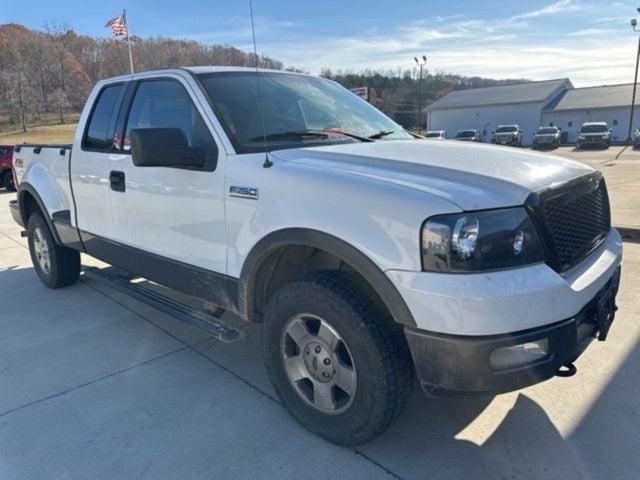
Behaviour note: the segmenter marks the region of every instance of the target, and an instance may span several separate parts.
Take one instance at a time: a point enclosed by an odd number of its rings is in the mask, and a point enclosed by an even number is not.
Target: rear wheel
[[[58,245],[54,239],[47,223],[40,213],[33,213],[29,218],[27,226],[28,243],[33,266],[42,282],[49,288],[59,288],[73,284],[78,280],[80,271],[80,255],[77,251]]]
[[[340,445],[355,445],[367,442],[384,432],[398,415],[408,400],[412,385],[412,370],[410,356],[402,330],[376,300],[357,287],[353,277],[345,273],[325,271],[313,273],[287,285],[277,292],[268,304],[263,321],[263,352],[269,376],[280,399],[292,416],[304,427],[327,440]]]

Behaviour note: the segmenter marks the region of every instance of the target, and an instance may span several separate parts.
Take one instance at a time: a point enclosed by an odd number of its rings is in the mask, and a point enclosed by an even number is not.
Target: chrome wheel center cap
[[[303,351],[303,359],[307,370],[311,377],[320,382],[325,383],[331,381],[335,373],[334,362],[331,353],[321,344],[317,342],[309,342],[305,347]]]

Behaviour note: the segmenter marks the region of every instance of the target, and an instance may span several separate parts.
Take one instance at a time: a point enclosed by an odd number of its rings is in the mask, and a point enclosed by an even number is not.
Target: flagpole
[[[123,8],[123,17],[125,25],[127,30],[126,38],[128,47],[128,52],[129,56],[130,68],[132,75],[134,72],[134,68],[133,63],[131,46],[129,32],[129,28],[128,21],[125,8],[124,10]]]

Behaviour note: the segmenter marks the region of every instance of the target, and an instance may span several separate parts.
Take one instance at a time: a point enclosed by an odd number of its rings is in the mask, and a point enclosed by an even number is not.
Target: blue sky
[[[499,1],[352,0],[312,2],[296,0],[254,0],[254,8],[258,51],[314,73],[326,66],[335,69],[392,68],[411,68],[413,55],[427,53],[429,70],[500,78],[548,79],[568,76],[578,86],[630,82],[633,74],[637,34],[631,31],[629,23],[640,3],[575,0]],[[50,0],[0,0],[0,23],[15,22],[38,28],[48,21],[68,24],[79,32],[95,36],[105,36],[110,33],[102,26],[122,8],[128,8],[131,32],[143,37],[168,36],[252,48],[248,0],[227,1],[203,0],[123,0],[119,2],[92,2],[77,0],[58,2]]]

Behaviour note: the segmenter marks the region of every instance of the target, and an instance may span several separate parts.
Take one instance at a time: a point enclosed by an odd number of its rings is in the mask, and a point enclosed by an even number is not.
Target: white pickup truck
[[[429,142],[409,133],[367,103],[332,81],[302,74],[223,67],[198,67],[145,72],[101,81],[95,86],[81,115],[73,145],[18,145],[13,158],[19,198],[10,204],[15,220],[25,227],[35,272],[52,289],[72,284],[80,277],[80,251],[160,284],[211,302],[252,322],[261,322],[264,362],[283,405],[306,428],[339,445],[362,444],[384,432],[411,396],[414,372],[425,393],[437,396],[491,395],[517,389],[551,378],[559,372],[574,373],[573,363],[594,338],[605,339],[614,316],[622,252],[621,238],[611,226],[607,190],[601,174],[582,164],[561,158],[494,146],[452,142]]]

